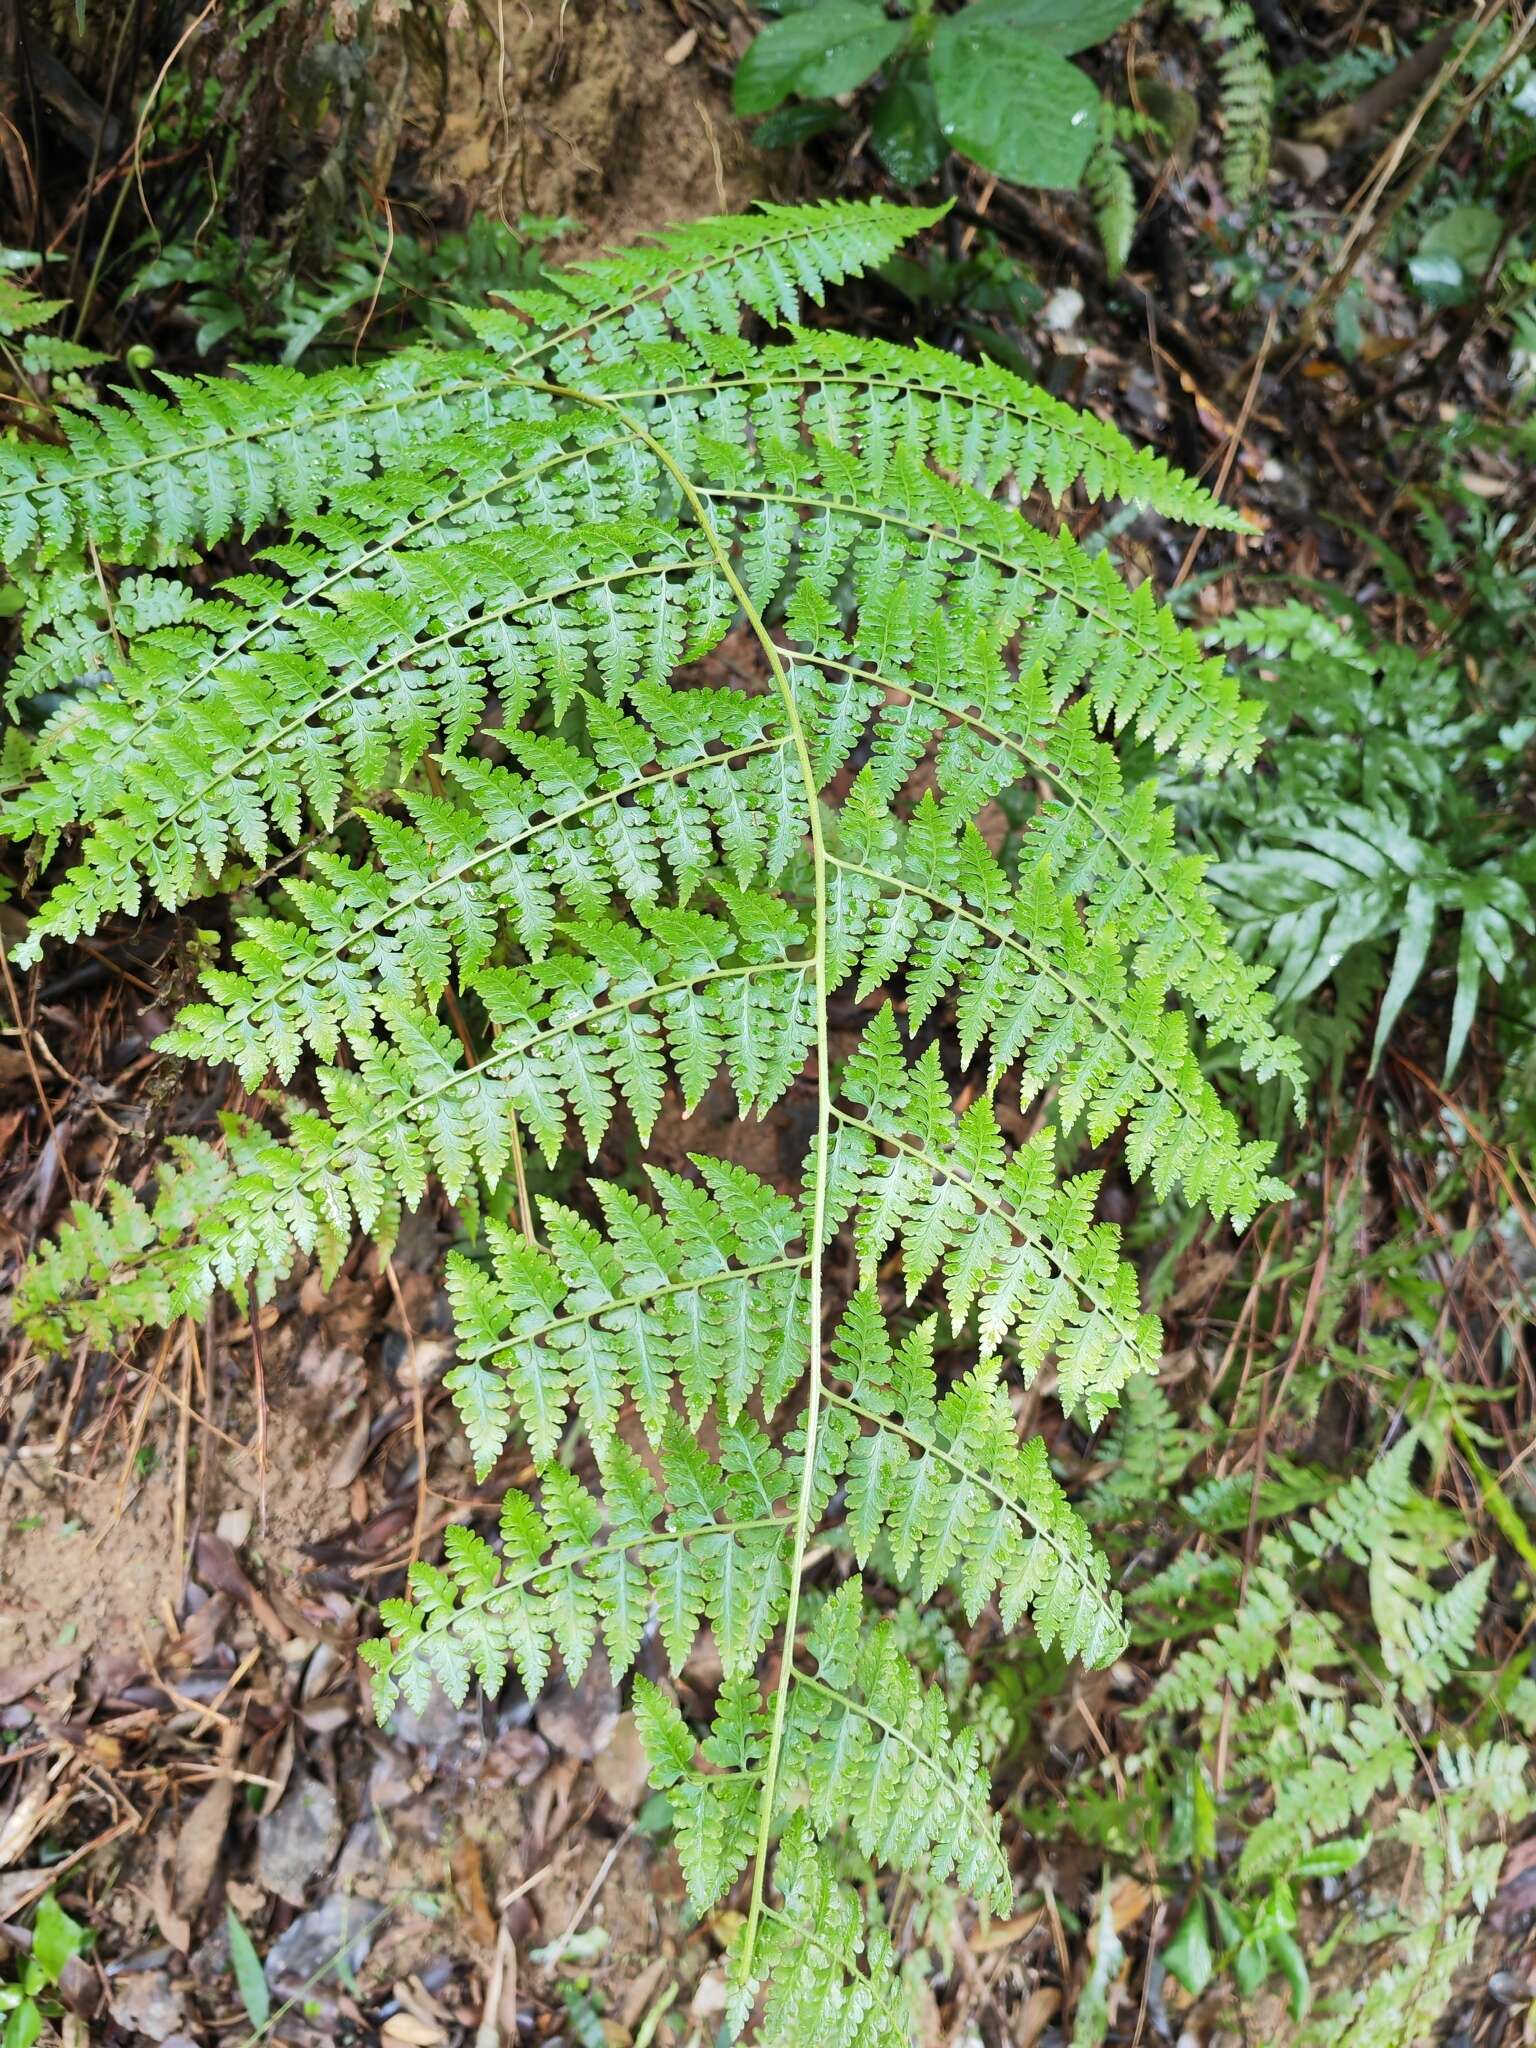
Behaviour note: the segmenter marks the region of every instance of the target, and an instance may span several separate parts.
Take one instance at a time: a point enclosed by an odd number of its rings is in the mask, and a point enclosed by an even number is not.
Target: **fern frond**
[[[485,435],[529,416],[529,401],[494,354],[422,349],[393,352],[365,370],[336,370],[313,376],[272,364],[244,368],[239,379],[163,377],[168,396],[128,392],[121,404],[67,417],[65,449],[0,440],[0,560],[12,563],[33,547],[54,555],[87,538],[113,560],[164,561],[174,549],[252,530],[281,515],[299,523],[326,501],[341,501],[385,467],[411,468],[418,453],[471,424]],[[619,358],[672,325],[695,336],[734,331],[745,308],[769,320],[797,319],[804,291],[819,299],[829,283],[877,266],[934,214],[871,203],[844,206],[766,207],[754,218],[705,221],[661,235],[643,248],[571,267],[560,291],[506,294],[519,313],[499,316],[516,334],[519,365],[548,360],[556,370]]]
[[[766,2048],[799,2048],[812,2040],[831,2048],[910,2048],[910,2015],[899,2001],[899,1961],[885,1928],[869,1922],[853,1889],[837,1879],[829,1857],[817,1844],[803,1818],[796,1816],[787,1825],[774,1870],[781,1901],[766,1908],[762,1935],[748,1971],[735,1970],[729,2020],[738,2030],[765,1991],[760,2038]]]
[[[1317,1753],[1302,1763],[1275,1755],[1271,1772],[1276,1788],[1274,1809],[1246,1835],[1238,1865],[1239,1882],[1250,1883],[1293,1867],[1312,1845],[1344,1832],[1368,1814],[1373,1804],[1390,1786],[1406,1797],[1418,1763],[1412,1740],[1391,1707],[1369,1703],[1355,1708],[1346,1727],[1333,1730]]]
[[[1226,1686],[1240,1699],[1273,1662],[1281,1631],[1309,1628],[1317,1638],[1306,1661],[1322,1661],[1317,1652],[1328,1647],[1339,1626],[1332,1616],[1314,1616],[1298,1605],[1288,1573],[1291,1552],[1280,1538],[1265,1538],[1233,1619],[1217,1624],[1210,1633],[1177,1656],[1159,1680],[1141,1714],[1153,1710],[1182,1713],[1201,1708],[1218,1713]]]
[[[409,351],[368,372],[189,383],[176,398],[100,406],[64,451],[9,450],[0,504],[36,605],[23,692],[105,645],[80,558],[87,541],[126,577],[108,674],[50,699],[0,827],[54,862],[25,950],[219,890],[237,899],[232,941],[162,1048],[307,1091],[237,1139],[183,1198],[72,1225],[22,1293],[22,1316],[48,1340],[196,1310],[220,1283],[274,1288],[299,1254],[332,1274],[359,1230],[384,1245],[433,1187],[476,1219],[495,1212],[524,1135],[555,1163],[578,1135],[592,1157],[622,1118],[646,1147],[668,1101],[690,1113],[722,1077],[745,1118],[801,1092],[814,1106],[807,1164],[793,1194],[700,1152],[684,1173],[647,1163],[649,1194],[590,1180],[519,1235],[489,1220],[449,1267],[459,1351],[448,1378],[483,1477],[518,1430],[534,1477],[505,1501],[497,1539],[455,1526],[368,1647],[378,1707],[581,1670],[599,1642],[623,1677],[653,1620],[674,1671],[708,1627],[725,1671],[712,1725],[698,1744],[663,1691],[636,1683],[636,1707],[700,1908],[751,1872],[732,1978],[739,2018],[762,1992],[770,2040],[894,2041],[891,1947],[833,1878],[832,1847],[1009,1905],[979,1734],[959,1728],[863,1580],[812,1588],[812,1559],[891,1565],[917,1591],[1101,1665],[1127,1640],[1118,1596],[1040,1441],[1020,1442],[1009,1388],[1039,1380],[1095,1425],[1158,1362],[1161,1342],[1115,1228],[1095,1220],[1099,1175],[1061,1169],[1068,1146],[1121,1139],[1131,1173],[1240,1222],[1285,1192],[1200,1065],[1213,1042],[1260,1075],[1301,1073],[1150,784],[1127,789],[1115,750],[1132,735],[1194,767],[1252,760],[1258,712],[1144,585],[1018,511],[1026,493],[1130,498],[1212,526],[1235,523],[1159,460],[998,369],[797,327],[802,297],[888,254],[915,218],[873,205],[706,224],[467,316],[479,348]],[[1251,1667],[1284,1573],[1265,1552],[1229,1641],[1167,1674],[1169,1700]],[[220,534],[273,526],[253,569],[215,587],[175,566]],[[996,1099],[1016,1084],[1034,1134],[1011,1144]],[[999,854],[982,833],[996,800],[1021,824]],[[832,1245],[846,1238],[857,1283],[834,1299]],[[1465,1630],[1450,1612],[1422,1623],[1449,1656]],[[1306,1669],[1331,1647],[1288,1618]],[[744,310],[789,338],[744,340]]]
[[[1174,11],[1194,29],[1215,59],[1224,134],[1223,176],[1232,200],[1245,203],[1259,189],[1267,172],[1273,132],[1274,80],[1267,45],[1248,0],[1174,0]]]
[[[1105,133],[1095,147],[1084,169],[1083,186],[1093,210],[1101,246],[1104,252],[1107,277],[1112,281],[1119,277],[1128,258],[1138,216],[1137,198],[1129,164],[1112,133]]]
[[[694,1427],[717,1405],[732,1426],[754,1392],[770,1417],[801,1376],[807,1252],[793,1250],[803,1234],[796,1205],[751,1174],[696,1154],[705,1187],[652,1167],[659,1212],[613,1184],[600,1188],[608,1237],[559,1204],[542,1205],[547,1251],[493,1224],[487,1226],[493,1256],[490,1271],[460,1255],[450,1261],[448,1283],[459,1333],[459,1362],[450,1375],[482,1477],[504,1447],[509,1394],[537,1461],[553,1457],[573,1401],[595,1445],[611,1441],[622,1401],[630,1399],[653,1443],[661,1440],[675,1388]],[[499,1430],[477,1417],[500,1415]]]
[[[57,1351],[80,1339],[94,1349],[110,1349],[126,1334],[146,1326],[168,1328],[181,1312],[185,1288],[205,1266],[204,1225],[258,1161],[272,1142],[262,1127],[244,1118],[225,1116],[222,1145],[176,1135],[166,1142],[167,1157],[156,1167],[148,1200],[120,1181],[106,1183],[103,1208],[76,1201],[45,1254],[30,1261],[17,1280],[11,1308],[14,1319],[44,1350]],[[270,1288],[273,1271],[259,1259],[252,1263],[258,1288]],[[280,1266],[290,1263],[286,1239]]]

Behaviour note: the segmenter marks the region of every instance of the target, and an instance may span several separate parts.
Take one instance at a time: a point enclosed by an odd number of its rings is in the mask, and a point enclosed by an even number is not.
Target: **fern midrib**
[[[688,1276],[607,1301],[498,1340],[476,1356],[476,1362],[484,1362],[553,1336],[566,1329],[579,1327],[634,1307],[685,1294],[698,1294],[720,1286],[748,1281],[777,1272],[802,1270],[811,1262],[809,1253],[747,1266],[726,1268],[700,1276]]]
[[[1052,1531],[1044,1527],[1020,1500],[1010,1497],[1003,1490],[964,1462],[953,1450],[921,1437],[890,1415],[885,1415],[829,1388],[826,1396],[830,1404],[841,1408],[884,1431],[897,1435],[918,1451],[939,1457],[958,1475],[988,1494],[998,1505],[1027,1524],[1038,1539],[1054,1552],[1069,1572],[1108,1605],[1111,1595],[1093,1581],[1082,1558],[1075,1555]]]
[[[1045,426],[1052,435],[1077,443],[1087,459],[1107,459],[1107,453],[1084,428],[1085,416],[1064,405],[1057,411],[1032,410],[1012,393],[1006,397],[982,384],[972,391],[954,385],[870,374],[828,372],[807,366],[804,370],[751,370],[690,382],[625,387],[609,394],[614,400],[665,399],[680,396],[713,396],[735,391],[752,392],[830,387],[911,394],[935,402],[955,398],[1006,416],[1025,426]],[[1150,464],[1158,459],[1154,451],[1127,443],[1130,462]],[[1226,510],[1212,498],[1211,509],[1218,514]]]
[[[609,305],[530,347],[510,360],[513,372],[549,350],[577,340],[612,316],[626,317],[633,309],[673,290],[683,280],[702,278],[741,259],[741,250],[727,247],[717,257],[691,264],[680,264],[653,285],[628,296],[617,306]],[[817,229],[825,229],[825,221],[812,225],[800,224],[754,242],[751,251],[755,258],[767,251],[787,246],[798,240],[815,239]],[[558,394],[590,402],[588,395],[563,389]],[[591,275],[590,271],[576,265],[578,274]]]
[[[295,989],[311,980],[318,965],[337,961],[352,943],[386,928],[403,913],[429,900],[435,892],[465,878],[521,847],[584,816],[652,788],[708,768],[783,749],[789,743],[782,737],[749,743],[716,755],[707,755],[651,773],[594,795],[562,812],[548,814],[526,830],[485,846],[455,865],[434,873],[428,882],[379,906],[309,959],[300,970],[286,973],[276,985],[256,990],[261,1006],[281,1001]]]
[[[885,1720],[869,1706],[797,1666],[790,1665],[791,1685],[801,1685],[819,1693],[879,1730],[888,1740],[915,1757],[943,1783],[979,1834],[984,1835],[992,1823],[992,1815],[978,1809],[958,1780],[931,1754]],[[751,1966],[749,1955],[743,1967]]]
[[[813,946],[814,1027],[818,1068],[811,1219],[807,1237],[811,1258],[808,1312],[809,1360],[802,1471],[790,1565],[783,1669],[774,1699],[748,1911],[742,1938],[742,1969],[750,1972],[762,1912],[778,1773],[781,1762],[801,1586],[813,1518],[822,1381],[821,1362],[825,1229],[830,1162],[831,1057],[828,1011],[827,858],[821,822],[818,779],[792,687],[780,652],[712,522],[699,489],[659,441],[626,413],[591,395],[563,387],[550,387],[553,394],[613,411],[667,469],[689,505],[725,579],[763,651],[778,690],[800,770],[811,848],[814,897]]]
[[[492,1585],[470,1591],[461,1588],[454,1608],[434,1618],[422,1631],[423,1637],[450,1629],[454,1615],[477,1611],[508,1594],[523,1590],[541,1578],[565,1574],[646,1546],[685,1542],[721,1536],[737,1536],[770,1529],[790,1529],[793,1519],[786,1515],[769,1515],[723,1522],[714,1521],[678,1527],[642,1531],[603,1543],[582,1546],[551,1558],[516,1577],[502,1577]]]
[[[783,504],[809,513],[834,513],[895,527],[925,539],[939,538],[1024,580],[1033,581],[1042,589],[1093,619],[1109,636],[1127,642],[1139,655],[1166,671],[1169,665],[1167,650],[1138,634],[1130,618],[1116,619],[1096,603],[1090,595],[1050,576],[1043,564],[1014,559],[982,544],[959,528],[939,520],[919,521],[893,511],[830,495],[818,498],[799,493],[758,491],[738,487],[701,487],[704,497],[731,503]]]
[[[921,898],[953,918],[962,918],[994,938],[1002,947],[1018,952],[1045,978],[1054,982],[1093,1017],[1101,1030],[1118,1041],[1126,1052],[1129,1064],[1155,1081],[1202,1129],[1210,1131],[1209,1108],[1195,1106],[1179,1087],[1166,1081],[1144,1049],[1139,1049],[1087,988],[1047,960],[1039,959],[1020,934],[989,920],[958,897],[947,899],[902,876],[885,873],[834,855],[829,856],[831,864],[848,873],[859,875],[884,887]]]
[[[552,1025],[509,1046],[499,1039],[474,1069],[457,1069],[445,1080],[421,1092],[412,1092],[408,1105],[371,1125],[374,1130],[390,1128],[469,1081],[483,1079],[543,1044],[589,1030],[593,1024],[633,1008],[637,1004],[650,1004],[668,995],[725,980],[749,978],[759,974],[803,972],[812,962],[795,956],[786,959],[718,966],[668,983],[662,983],[593,1007],[577,1016]]]
[[[895,691],[914,702],[921,703],[1014,753],[1031,770],[1048,778],[1056,792],[1112,846],[1128,870],[1135,874],[1148,895],[1160,905],[1171,922],[1186,930],[1200,949],[1207,965],[1223,973],[1224,984],[1229,982],[1222,962],[1209,954],[1207,934],[1198,929],[1187,905],[1180,905],[1169,896],[1156,875],[1115,828],[1112,813],[1098,809],[1086,799],[1044,753],[1033,751],[1028,742],[989,724],[975,714],[952,705],[907,681],[828,656],[792,650],[793,658]]]
[[[781,1908],[765,1903],[762,1916],[772,1920],[822,1955],[844,1975],[849,1977],[864,1990],[885,2019],[898,2026],[904,2039],[910,2037],[910,2015],[907,2010],[888,2001],[870,1973],[851,1964],[827,1943],[818,1933],[787,1915]]]
[[[536,597],[521,596],[518,600],[418,642],[396,654],[383,666],[371,667],[307,705],[301,713],[262,736],[258,757],[264,759],[287,739],[308,727],[328,710],[396,671],[413,665],[419,657],[466,634],[509,619],[522,610],[536,608],[587,589],[611,587],[628,579],[699,569],[699,562],[686,558],[667,562],[632,565],[540,592]],[[228,782],[246,774],[252,755],[247,751],[206,779],[172,812],[157,820],[156,834],[181,823],[207,797]]]
[[[1025,575],[1131,642],[1144,657],[1161,662],[1166,658],[1161,650],[1139,639],[1123,621],[1113,621],[1085,597],[1050,579],[1038,564],[1024,565],[985,547],[956,530],[904,519],[897,514],[835,499],[818,500],[775,493],[752,493],[700,487],[701,497],[753,498],[761,502],[790,502],[806,510],[851,512],[928,537],[941,530],[960,547],[1017,575]],[[485,501],[545,471],[620,444],[622,436],[609,441],[572,449],[559,449],[522,472],[515,471],[483,490],[461,499],[454,499],[431,519],[417,521],[376,544],[353,564],[331,576],[304,596],[306,604],[355,574],[357,569],[390,552],[419,532],[427,531],[440,520]],[[123,744],[131,745],[151,729],[168,705],[175,706],[216,673],[219,666],[233,655],[245,650],[271,623],[263,619],[218,655],[218,660],[205,667],[159,704],[154,714],[137,722]],[[587,394],[515,376],[515,364],[530,357],[517,358],[503,380],[523,389],[578,401],[618,413],[617,402],[596,394]],[[731,380],[722,380],[719,386],[703,384],[690,388],[706,391],[717,388],[773,388],[768,379],[760,379],[754,385],[742,380],[738,387],[731,387]],[[852,388],[902,388],[889,381],[848,378],[841,380]],[[681,387],[658,386],[653,389],[619,394],[624,397],[666,395]],[[482,380],[464,380],[445,395],[485,388]],[[925,387],[931,396],[946,395],[939,386]],[[837,382],[837,378],[807,379],[798,382]],[[558,590],[546,594],[552,599],[567,593]],[[662,443],[651,441],[653,453],[662,449]],[[280,424],[269,431],[282,431]],[[250,437],[234,436],[235,441]],[[549,345],[558,345],[559,337]],[[0,503],[6,494],[0,491]]]
[[[741,259],[742,250],[728,248],[704,262],[678,264],[654,284],[585,315],[583,319],[537,341],[521,354],[512,356],[502,381],[528,384],[513,373],[547,351],[579,339],[613,319],[624,319],[640,306],[664,295],[686,280],[704,277]],[[332,424],[377,412],[400,411],[487,389],[487,378],[460,378],[443,384],[340,407],[305,419],[304,427]],[[293,430],[293,423],[279,418],[267,425],[230,433],[176,449],[173,459],[155,452],[140,462],[118,463],[76,472],[72,480],[96,482],[121,474],[141,471],[169,460],[184,461],[190,457]],[[805,224],[752,244],[753,256],[801,239],[814,239],[816,229]],[[38,487],[31,483],[0,490],[0,504]]]
[[[293,607],[311,611],[313,604],[366,569],[437,526],[545,473],[584,457],[623,446],[623,433],[573,450],[562,448],[523,469],[515,469],[479,491],[449,500],[439,511],[402,526],[311,586]],[[214,658],[171,690],[156,694],[153,709],[135,721],[121,742],[121,749],[139,743],[167,714],[212,680],[232,657],[246,653],[277,621],[268,613],[219,648]],[[70,724],[50,725],[41,737],[50,741],[70,738]],[[8,797],[28,785],[19,781],[0,792]]]
[[[415,1121],[416,1113],[460,1086],[497,1075],[499,1064],[509,1063],[540,1046],[585,1031],[609,1017],[675,993],[726,980],[748,978],[761,974],[803,972],[812,963],[799,957],[780,960],[742,963],[713,969],[670,983],[660,984],[595,1007],[510,1045],[499,1039],[474,1068],[455,1069],[446,1080],[410,1094],[409,1101],[372,1121],[370,1133],[388,1131]],[[283,1185],[283,1197],[307,1189],[313,1181],[336,1176],[335,1162],[322,1159],[310,1164]],[[113,1275],[131,1275],[157,1258],[154,1241],[135,1257],[117,1261],[112,1268]],[[353,1069],[335,1069],[346,1078],[354,1078]],[[196,1237],[181,1249],[195,1248]]]
[[[1064,1265],[1061,1254],[1040,1241],[1017,1212],[999,1203],[976,1177],[965,1177],[962,1172],[911,1143],[881,1130],[878,1126],[834,1103],[831,1114],[841,1125],[865,1132],[873,1139],[916,1161],[936,1177],[962,1187],[971,1200],[1004,1223],[1017,1240],[1039,1251],[1064,1282],[1078,1290],[1105,1319],[1123,1343],[1135,1350],[1138,1342],[1134,1332],[1085,1275]]]

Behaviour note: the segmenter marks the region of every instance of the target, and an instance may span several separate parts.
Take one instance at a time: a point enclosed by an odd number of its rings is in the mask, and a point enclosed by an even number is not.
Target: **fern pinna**
[[[1240,1223],[1282,1190],[1201,1071],[1199,1040],[1227,1042],[1255,1074],[1298,1072],[1149,785],[1125,786],[1109,733],[1133,733],[1197,766],[1251,758],[1256,712],[1142,585],[1019,509],[1024,495],[1118,497],[1221,528],[1233,518],[1160,460],[991,365],[798,326],[803,297],[881,260],[932,216],[872,204],[784,210],[701,225],[464,316],[474,341],[360,370],[188,382],[74,419],[67,448],[4,447],[0,521],[30,603],[23,690],[101,660],[105,675],[35,721],[4,820],[61,865],[33,914],[26,955],[141,907],[233,893],[237,936],[164,1045],[302,1091],[168,1167],[152,1212],[120,1193],[107,1217],[80,1212],[22,1282],[19,1311],[39,1340],[107,1342],[127,1317],[176,1315],[250,1273],[269,1292],[300,1253],[333,1270],[359,1228],[384,1245],[434,1181],[467,1219],[448,1277],[460,1338],[451,1383],[483,1478],[516,1427],[540,1476],[505,1499],[497,1541],[456,1527],[367,1651],[381,1715],[399,1698],[581,1671],[600,1639],[619,1674],[653,1633],[676,1671],[707,1624],[725,1673],[713,1724],[699,1740],[664,1687],[635,1678],[635,1709],[700,1910],[745,1879],[731,2010],[772,2041],[890,2043],[907,2037],[891,1943],[847,1888],[848,1854],[955,1883],[1000,1912],[1012,1891],[976,1736],[953,1727],[880,1618],[879,1569],[1103,1664],[1126,1640],[1118,1599],[1038,1440],[1020,1442],[1010,1390],[1050,1368],[1063,1404],[1094,1424],[1159,1356],[1158,1326],[1068,1144],[1123,1139],[1132,1172]],[[498,1223],[523,1145],[594,1153],[622,1111],[646,1146],[669,1091],[690,1111],[723,1072],[745,1116],[801,1095],[813,1135],[795,1194],[709,1155]],[[175,568],[236,529],[263,531],[257,566],[208,591]],[[108,619],[82,566],[92,554],[125,570]],[[1002,851],[984,828],[1008,793],[1028,820]]]

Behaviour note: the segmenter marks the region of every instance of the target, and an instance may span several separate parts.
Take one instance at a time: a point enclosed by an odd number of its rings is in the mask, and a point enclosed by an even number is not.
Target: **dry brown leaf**
[[[401,2048],[439,2048],[448,2038],[442,2027],[406,2012],[399,2012],[386,2020],[381,2030],[381,2042],[401,2044]]]
[[[1023,1940],[1043,1923],[1045,1917],[1044,1908],[1040,1907],[978,1931],[969,1938],[968,1945],[973,1956],[983,1957],[1008,1948]]]
[[[1062,1995],[1058,1987],[1038,1986],[1029,1996],[1019,2020],[1015,2040],[1016,2048],[1034,2048],[1060,2008]]]
[[[593,1774],[611,1802],[622,1814],[629,1815],[638,1809],[648,1787],[648,1761],[633,1713],[619,1715],[609,1746],[594,1760]]]
[[[1115,1880],[1111,1888],[1110,1899],[1111,1916],[1115,1934],[1120,1934],[1144,1913],[1156,1895],[1153,1887],[1132,1876],[1122,1875]],[[1099,1919],[1096,1907],[1093,1923],[1088,1935],[1089,1954],[1097,1954]]]
[[[334,1490],[345,1491],[359,1475],[367,1456],[372,1424],[372,1406],[365,1398],[359,1405],[357,1412],[332,1460],[328,1473],[328,1483]]]
[[[233,1807],[234,1787],[232,1780],[219,1780],[209,1787],[183,1825],[176,1844],[174,1896],[180,1913],[191,1917],[208,1893],[215,1873]]]
[[[497,1941],[497,1922],[491,1910],[485,1882],[483,1856],[480,1844],[471,1836],[463,1833],[455,1842],[449,1852],[449,1861],[455,1893],[467,1928],[475,1944],[482,1949],[491,1949]]]
[[[673,1958],[663,1953],[654,1958],[632,1981],[621,2003],[618,2016],[621,2024],[632,2033],[647,2012],[664,1976],[673,1965]]]
[[[620,1695],[612,1683],[606,1657],[600,1648],[592,1655],[577,1686],[561,1678],[548,1685],[540,1696],[537,1717],[538,1731],[550,1745],[569,1756],[590,1762],[608,1748],[619,1722]]]
[[[212,1783],[182,1824],[176,1843],[173,1895],[177,1913],[191,1922],[212,1885],[233,1806],[235,1788],[233,1771],[239,1755],[239,1727],[230,1724],[221,1736],[219,1767],[222,1775]]]
[[[160,1931],[169,1946],[182,1955],[189,1954],[192,1944],[191,1923],[176,1905],[174,1875],[177,1856],[176,1848],[168,1839],[158,1843],[144,1885],[144,1892]]]
[[[1489,1927],[1499,1929],[1511,1927],[1516,1919],[1536,1909],[1536,1834],[1513,1844],[1501,1868],[1496,1896],[1488,1916]]]
[[[46,1824],[53,1809],[67,1802],[67,1795],[56,1796],[45,1766],[40,1764],[29,1773],[12,1808],[0,1830],[0,1869],[8,1869],[17,1863]]]

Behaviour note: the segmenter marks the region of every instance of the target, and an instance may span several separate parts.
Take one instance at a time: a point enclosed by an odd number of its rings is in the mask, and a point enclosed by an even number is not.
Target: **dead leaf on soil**
[[[573,1687],[564,1679],[552,1683],[540,1698],[537,1727],[547,1742],[567,1755],[589,1763],[609,1747],[619,1722],[620,1696],[611,1681],[606,1655],[598,1648],[590,1660],[579,1684]]]
[[[622,1814],[629,1815],[638,1809],[648,1786],[648,1763],[633,1713],[623,1713],[618,1719],[608,1746],[594,1761],[593,1774],[611,1802]]]
[[[19,1861],[57,1808],[67,1802],[67,1795],[56,1795],[45,1766],[39,1765],[30,1772],[0,1831],[0,1869],[9,1869]]]
[[[367,1456],[372,1424],[372,1405],[365,1397],[361,1402],[345,1437],[334,1455],[327,1476],[330,1487],[339,1491],[347,1489],[361,1472]]]
[[[76,1644],[57,1646],[40,1657],[0,1668],[0,1706],[9,1706],[24,1698],[72,1666],[77,1666],[82,1660],[82,1651]]]
[[[173,1895],[177,1912],[190,1922],[207,1894],[214,1878],[233,1806],[234,1784],[232,1770],[238,1751],[239,1729],[233,1726],[226,1730],[221,1744],[220,1769],[227,1774],[212,1783],[182,1824],[176,1845]]]
[[[185,2017],[183,2001],[166,1971],[133,1972],[116,1978],[109,1987],[108,2003],[113,2019],[128,2030],[156,2043],[163,2042],[179,2030]]]
[[[485,1882],[483,1856],[480,1844],[471,1836],[461,1835],[450,1849],[449,1860],[454,1889],[467,1928],[476,1945],[484,1949],[493,1948],[497,1940],[497,1923],[491,1910]]]
[[[261,1627],[279,1644],[286,1642],[291,1632],[266,1598],[249,1578],[231,1545],[212,1532],[204,1531],[196,1541],[196,1575],[202,1583],[217,1592],[221,1592],[248,1609]]]
[[[1045,1917],[1044,1908],[1040,1907],[978,1931],[969,1938],[968,1945],[973,1956],[980,1958],[1008,1948],[1023,1940],[1041,1924]]]
[[[1060,2008],[1062,1995],[1057,1987],[1039,1986],[1030,1994],[1020,2019],[1016,2039],[1016,2048],[1034,2048]]]
[[[399,2048],[439,2048],[448,2038],[443,2028],[433,2022],[425,2021],[408,2012],[393,2014],[385,2023],[381,2031],[381,2042],[399,2044]]]
[[[188,1916],[179,1911],[175,1901],[175,1882],[176,1846],[164,1837],[157,1840],[144,1884],[144,1895],[148,1902],[156,1924],[168,1945],[180,1954],[189,1954],[192,1946],[191,1922]]]

